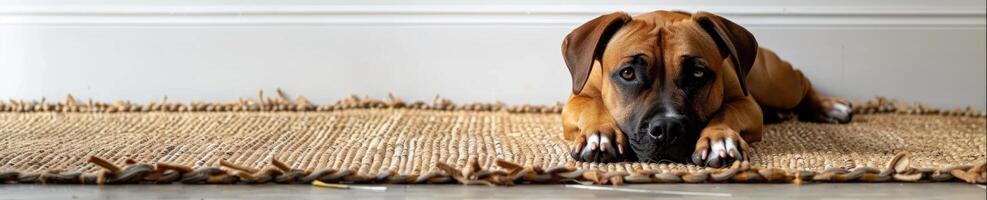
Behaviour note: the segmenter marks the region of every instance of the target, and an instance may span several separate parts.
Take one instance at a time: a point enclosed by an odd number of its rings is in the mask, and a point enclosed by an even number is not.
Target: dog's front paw
[[[708,127],[702,131],[698,141],[692,158],[692,162],[697,165],[717,168],[729,166],[736,161],[742,161],[746,159],[745,155],[748,153],[750,148],[740,135],[739,133],[729,128],[723,127]]]
[[[582,129],[579,137],[572,143],[571,155],[576,161],[591,162],[611,162],[620,160],[624,154],[625,139],[622,133],[618,128],[612,127],[604,127],[606,128],[586,129]]]

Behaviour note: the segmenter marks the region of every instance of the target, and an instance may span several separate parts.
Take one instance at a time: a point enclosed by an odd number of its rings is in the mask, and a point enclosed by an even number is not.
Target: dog
[[[591,162],[610,162],[625,161],[691,163],[702,166],[719,167],[729,166],[735,161],[746,160],[751,147],[749,143],[761,141],[763,124],[782,121],[797,116],[800,121],[831,123],[846,123],[852,120],[851,104],[843,98],[818,95],[805,76],[770,50],[759,47],[753,35],[740,25],[715,14],[704,12],[659,11],[633,16],[620,12],[600,16],[578,27],[568,34],[562,44],[562,55],[572,78],[572,92],[562,110],[563,136],[571,148],[571,157],[578,161]]]

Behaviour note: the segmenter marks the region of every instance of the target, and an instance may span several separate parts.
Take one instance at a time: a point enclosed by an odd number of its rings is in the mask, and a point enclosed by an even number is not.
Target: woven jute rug
[[[222,103],[180,103],[164,101],[140,105],[128,102],[106,103],[76,101],[72,96],[63,102],[25,101],[11,100],[0,104],[0,177],[1,183],[59,183],[92,184],[149,183],[309,183],[315,180],[340,183],[450,183],[504,185],[527,183],[562,183],[575,182],[605,184],[644,183],[767,182],[920,182],[961,181],[984,184],[987,146],[984,113],[970,109],[941,110],[918,104],[908,104],[881,98],[856,104],[853,123],[842,125],[807,123],[792,121],[766,127],[763,142],[753,143],[749,161],[736,163],[729,168],[715,169],[672,163],[588,163],[572,161],[561,135],[559,106],[507,106],[498,103],[454,104],[438,97],[432,102],[406,102],[393,98],[380,100],[352,97],[333,104],[317,106],[302,98],[290,99],[280,92],[275,97]]]

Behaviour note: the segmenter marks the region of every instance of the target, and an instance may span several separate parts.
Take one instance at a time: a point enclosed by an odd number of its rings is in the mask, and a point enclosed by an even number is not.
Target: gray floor
[[[326,189],[302,185],[135,185],[111,186],[47,185],[0,185],[0,199],[260,199],[288,200],[293,199],[599,199],[731,199],[951,199],[987,199],[987,192],[982,185],[974,185],[962,183],[930,183],[914,184],[882,183],[880,184],[811,184],[798,186],[791,184],[674,184],[630,185],[619,187],[604,186],[591,189],[560,185],[532,185],[509,187],[470,186],[452,185],[380,185],[388,187],[386,191]]]

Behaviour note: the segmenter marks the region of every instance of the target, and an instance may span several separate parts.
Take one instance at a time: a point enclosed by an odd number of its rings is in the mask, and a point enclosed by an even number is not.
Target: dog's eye
[[[621,78],[628,81],[634,80],[636,77],[635,73],[633,69],[628,67],[621,70],[620,73]]]
[[[706,75],[706,65],[704,61],[697,57],[693,56],[684,56],[682,63],[683,68],[687,71],[682,75],[691,75],[691,77],[685,77],[690,78],[695,80],[699,80],[703,79]]]
[[[701,88],[705,83],[712,79],[713,74],[708,68],[706,63],[700,58],[695,56],[689,55],[683,56],[681,65],[683,70],[681,73],[681,79],[676,83],[681,87],[689,91]]]

